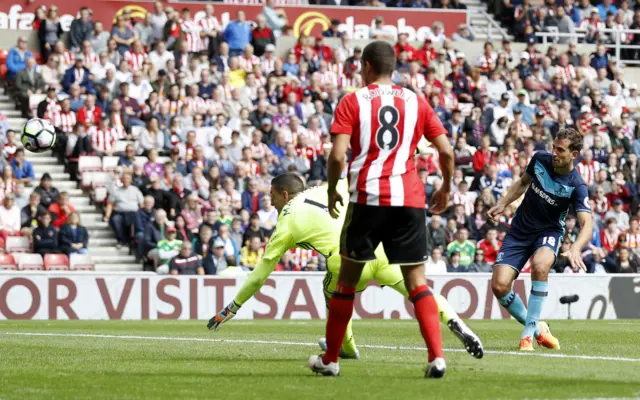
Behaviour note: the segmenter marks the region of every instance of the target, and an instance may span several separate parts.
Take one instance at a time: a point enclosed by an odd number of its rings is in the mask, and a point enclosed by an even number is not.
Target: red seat
[[[17,269],[17,265],[12,255],[8,254],[1,253],[0,256],[0,270],[15,270]]]
[[[53,270],[64,271],[69,270],[69,261],[68,257],[64,254],[46,254],[44,258],[44,269],[48,271],[55,271]]]
[[[43,269],[43,259],[40,254],[30,253],[26,253],[21,255],[19,260],[18,269],[21,270],[42,271]]]

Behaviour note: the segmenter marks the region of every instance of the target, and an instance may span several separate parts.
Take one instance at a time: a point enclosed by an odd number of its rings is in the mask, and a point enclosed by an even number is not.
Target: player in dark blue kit
[[[574,162],[583,146],[582,136],[573,129],[564,129],[559,131],[554,141],[552,153],[538,152],[533,156],[523,176],[511,186],[495,207],[489,210],[488,215],[495,220],[503,213],[506,207],[524,194],[524,198],[516,213],[493,268],[492,289],[498,300],[524,327],[520,342],[520,351],[533,351],[534,336],[540,346],[555,349],[560,349],[559,341],[550,333],[548,325],[539,319],[548,291],[548,272],[555,262],[565,230],[565,219],[571,207],[576,212],[581,229],[580,233],[568,252],[562,254],[569,259],[571,265],[587,270],[581,256],[582,249],[590,242],[592,231],[592,215],[589,205],[588,190],[579,173],[574,168]],[[512,283],[531,256],[532,257],[531,280],[531,291],[528,311],[520,298],[512,289]]]

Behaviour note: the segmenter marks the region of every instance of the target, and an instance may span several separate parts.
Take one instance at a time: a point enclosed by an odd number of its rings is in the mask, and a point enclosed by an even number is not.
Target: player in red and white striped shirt
[[[323,357],[313,356],[308,360],[312,370],[327,375],[339,375],[338,357],[347,326],[353,311],[356,287],[366,262],[376,260],[376,250],[381,243],[390,264],[400,264],[408,293],[428,349],[428,362],[426,377],[442,377],[446,370],[439,321],[438,306],[426,281],[423,262],[427,259],[424,186],[416,171],[414,156],[419,142],[424,138],[429,139],[440,154],[443,185],[432,197],[431,213],[439,214],[446,210],[449,199],[451,177],[454,169],[453,151],[446,136],[446,131],[432,108],[412,91],[393,84],[392,77],[396,64],[395,48],[384,41],[373,41],[365,47],[362,57],[362,75],[366,86],[342,98],[337,106],[331,132],[334,136],[334,145],[328,160],[328,211],[334,218],[338,217],[336,203],[344,202],[336,188],[345,166],[347,151],[351,146],[351,158],[348,169],[350,197],[342,232],[340,249],[342,260],[337,286],[330,301],[326,333],[327,350]]]

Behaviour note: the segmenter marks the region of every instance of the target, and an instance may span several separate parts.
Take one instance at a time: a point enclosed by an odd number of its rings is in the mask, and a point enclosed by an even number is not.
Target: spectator
[[[613,201],[613,207],[610,211],[605,214],[605,220],[614,219],[618,227],[623,231],[627,230],[629,227],[629,214],[623,210],[623,203],[622,199],[617,199]]]
[[[192,241],[194,236],[195,236],[191,230],[187,229],[187,223],[185,217],[181,214],[176,217],[174,227],[175,225],[177,235],[176,239],[183,241]]]
[[[493,228],[489,228],[486,232],[486,237],[477,243],[477,251],[483,251],[483,261],[490,264],[494,264],[501,247],[502,243],[498,238],[498,233],[497,229]]]
[[[32,56],[26,59],[25,68],[17,72],[15,76],[16,83],[16,87],[18,90],[17,99],[23,118],[30,118],[30,108],[29,97],[35,94],[43,94],[45,87],[45,83],[43,77],[36,69],[36,61]]]
[[[431,254],[429,258],[425,264],[425,272],[429,277],[433,274],[442,274],[447,272],[447,265],[445,261],[442,257],[443,251],[441,247],[436,247],[431,250]]]
[[[11,165],[13,172],[13,177],[18,180],[25,184],[29,184],[35,178],[35,174],[32,165],[30,161],[25,160],[25,154],[23,149],[18,149],[15,153],[13,160],[11,161]]]
[[[476,250],[474,244],[468,240],[468,228],[463,227],[458,229],[455,235],[455,240],[448,244],[447,248],[447,252],[450,256],[450,259],[453,260],[453,253],[457,253],[459,258],[457,262],[464,267],[466,267],[471,264]]]
[[[264,252],[260,238],[254,236],[250,239],[248,244],[243,247],[241,251],[240,262],[241,266],[249,270],[253,270],[260,262],[263,256]]]
[[[14,198],[13,194],[7,194],[4,198],[3,203],[4,207],[0,207],[0,240],[5,243],[8,236],[21,236],[21,211],[14,203]]]
[[[57,6],[51,6],[47,12],[47,18],[41,22],[38,31],[38,38],[40,42],[40,52],[41,56],[44,60],[48,60],[53,52],[54,47],[56,42],[61,39],[63,33]]]
[[[479,248],[476,252],[474,256],[474,260],[472,264],[470,264],[468,268],[468,272],[472,272],[491,273],[492,271],[492,263],[488,262],[485,258],[485,254],[483,250]]]
[[[178,255],[184,242],[177,239],[177,231],[175,227],[169,225],[165,230],[166,239],[160,240],[157,244],[157,251],[150,254],[154,256],[154,263],[157,274],[167,274],[169,270],[168,264],[172,258]]]
[[[242,241],[241,247],[248,245],[252,238],[257,237],[263,245],[267,243],[267,231],[261,225],[259,216],[256,214],[252,214],[251,216],[249,225],[245,231],[243,236]]]
[[[125,54],[130,48],[133,43],[138,39],[136,35],[131,26],[127,25],[127,22],[123,14],[117,17],[117,21],[116,25],[112,29],[111,34],[111,38],[116,42],[118,51],[121,56]]]
[[[618,255],[616,259],[616,273],[640,273],[640,262],[637,256],[636,258],[628,247],[624,246],[619,249]]]
[[[33,244],[33,252],[43,256],[46,254],[53,254],[60,253],[58,230],[54,226],[50,225],[52,218],[49,213],[44,213],[41,217],[39,226],[32,232]]]
[[[182,242],[179,254],[172,258],[169,263],[169,273],[172,275],[204,275],[205,271],[203,267],[203,261],[201,256],[192,252],[192,244],[188,241]]]
[[[114,187],[109,194],[109,200],[105,212],[104,222],[109,222],[116,235],[117,243],[116,247],[120,248],[124,245],[128,245],[130,241],[130,235],[131,227],[135,222],[135,213],[143,203],[143,198],[142,194],[138,188],[132,185],[132,175],[129,173],[125,173],[122,178],[122,187]]]
[[[232,265],[234,266],[238,265],[239,253],[240,253],[239,249],[230,237],[230,229],[228,225],[222,225],[218,228],[218,237],[224,244],[224,254],[226,258],[228,265]]]
[[[46,213],[47,209],[40,203],[41,198],[38,192],[35,191],[30,194],[29,199],[29,203],[21,209],[21,231],[31,237],[31,231],[38,226],[38,222],[42,214]]]
[[[88,245],[89,237],[87,229],[80,224],[80,217],[78,213],[74,212],[69,215],[67,224],[61,227],[59,235],[60,247],[61,251],[67,255],[74,254],[88,254]]]
[[[457,31],[452,34],[452,40],[455,42],[473,42],[475,39],[475,35],[467,24],[460,24],[457,29]]]
[[[231,57],[240,56],[243,52],[246,45],[250,43],[252,37],[251,34],[251,24],[246,21],[246,16],[244,11],[238,11],[236,15],[236,20],[230,21],[223,33],[223,38],[228,44],[230,50],[229,53]]]
[[[8,54],[6,59],[7,73],[7,80],[10,82],[14,82],[16,78],[16,74],[20,71],[26,69],[27,65],[27,60],[33,57],[32,53],[27,47],[27,40],[24,36],[20,36],[17,41],[17,46],[11,49]]]
[[[40,73],[47,88],[47,92],[49,91],[53,91],[53,97],[58,92],[62,90],[61,81],[62,75],[59,67],[60,63],[59,56],[52,54],[48,59],[47,64],[40,66]]]
[[[59,194],[58,201],[49,206],[48,211],[53,219],[54,219],[52,224],[55,228],[59,229],[66,224],[68,219],[70,215],[76,211],[74,207],[70,204],[69,199],[68,193],[63,191]]]
[[[78,54],[75,59],[75,63],[73,67],[67,69],[64,75],[62,85],[65,92],[71,94],[72,85],[75,84],[79,85],[82,93],[88,93],[95,94],[95,90],[93,82],[90,77],[91,74],[89,69],[84,66],[84,55]]]
[[[450,273],[463,273],[468,272],[468,270],[466,266],[461,265],[460,261],[461,257],[460,253],[456,251],[450,253],[449,260],[449,262],[447,266],[447,272]]]
[[[341,38],[344,36],[344,32],[339,31],[340,24],[341,24],[340,20],[336,19],[332,19],[334,20],[331,20],[331,24],[328,29],[323,32],[323,36],[329,38]]]
[[[143,199],[143,204],[141,208],[137,210],[135,215],[134,234],[135,241],[138,243],[137,254],[138,259],[142,259],[146,249],[145,234],[147,226],[151,224],[155,217],[156,211],[154,207],[155,205],[155,198],[147,194]],[[153,242],[157,244],[158,239]]]
[[[155,211],[155,217],[147,223],[144,229],[144,236],[140,243],[142,247],[141,253],[145,255],[148,260],[155,261],[159,257],[157,247],[158,247],[158,243],[166,238],[166,231],[168,227],[167,222],[167,214],[162,208]]]
[[[76,52],[80,50],[83,42],[90,39],[94,28],[93,22],[91,20],[91,10],[86,7],[81,7],[79,13],[80,17],[73,20],[70,27],[69,37],[72,50]]]
[[[264,16],[267,25],[269,29],[271,29],[276,37],[279,37],[283,28],[287,25],[288,20],[284,9],[275,9],[274,7],[273,0],[265,0],[264,6],[262,10],[262,16]],[[259,24],[260,15],[256,19]]]
[[[110,38],[110,33],[104,30],[103,22],[97,20],[94,24],[94,29],[89,40],[93,49],[96,54],[104,53],[106,56],[108,49],[108,42]]]
[[[216,275],[219,275],[229,267],[229,265],[227,261],[227,257],[225,257],[225,242],[219,238],[214,240],[213,247],[213,253],[212,257]]]
[[[271,196],[267,194],[262,199],[262,206],[260,210],[258,210],[257,214],[260,220],[261,227],[265,228],[268,232],[269,231],[273,230],[277,222],[278,218],[278,212],[276,208],[272,205]]]
[[[202,264],[206,275],[216,275],[216,265],[213,247],[214,242],[212,230],[208,225],[201,225],[199,229],[199,235],[194,239],[193,246],[193,251],[202,258]]]
[[[52,179],[49,173],[45,173],[42,175],[40,183],[33,191],[40,195],[40,204],[44,207],[48,209],[51,204],[58,201],[59,192],[57,188],[52,185]]]

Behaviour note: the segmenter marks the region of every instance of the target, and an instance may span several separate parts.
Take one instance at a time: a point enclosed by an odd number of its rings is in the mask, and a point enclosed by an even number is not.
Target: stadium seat
[[[10,253],[23,252],[31,252],[31,245],[29,240],[27,237],[19,236],[9,236],[6,240],[5,249],[6,247],[6,252]]]
[[[69,261],[68,257],[64,254],[46,254],[44,258],[44,269],[48,271],[52,271],[56,270],[63,271],[69,270]]]
[[[70,254],[70,270],[74,271],[78,271],[82,270],[87,271],[95,271],[95,266],[91,259],[90,255],[86,254]]]
[[[132,141],[125,141],[121,140],[114,143],[114,153],[124,153],[125,150],[127,146],[127,145],[131,144],[134,145],[136,144]]]
[[[105,186],[102,187],[97,187],[93,189],[92,194],[92,200],[93,204],[98,205],[98,206],[104,204],[108,196],[108,192]]]
[[[93,178],[94,174],[96,174],[96,172],[91,171],[87,171],[82,174],[80,182],[82,187],[83,188],[87,189],[91,187],[92,186]]]
[[[118,164],[119,158],[120,157],[112,156],[104,156],[102,159],[102,170],[105,172],[110,172],[115,170]]]
[[[110,173],[102,172],[94,172],[93,175],[91,185],[93,188],[100,187],[105,187],[110,183],[112,182],[113,178],[111,174]]]
[[[0,253],[0,270],[16,270],[17,268],[17,264],[13,256],[9,254]]]
[[[80,156],[78,162],[78,169],[80,174],[90,171],[102,171],[103,167],[101,158],[96,156]]]
[[[144,156],[136,156],[135,159],[135,165],[139,165],[143,166],[148,162],[148,158]]]
[[[28,270],[35,271],[39,271],[43,270],[44,265],[42,256],[40,254],[30,253],[22,254],[18,263],[18,269],[22,271]]]

